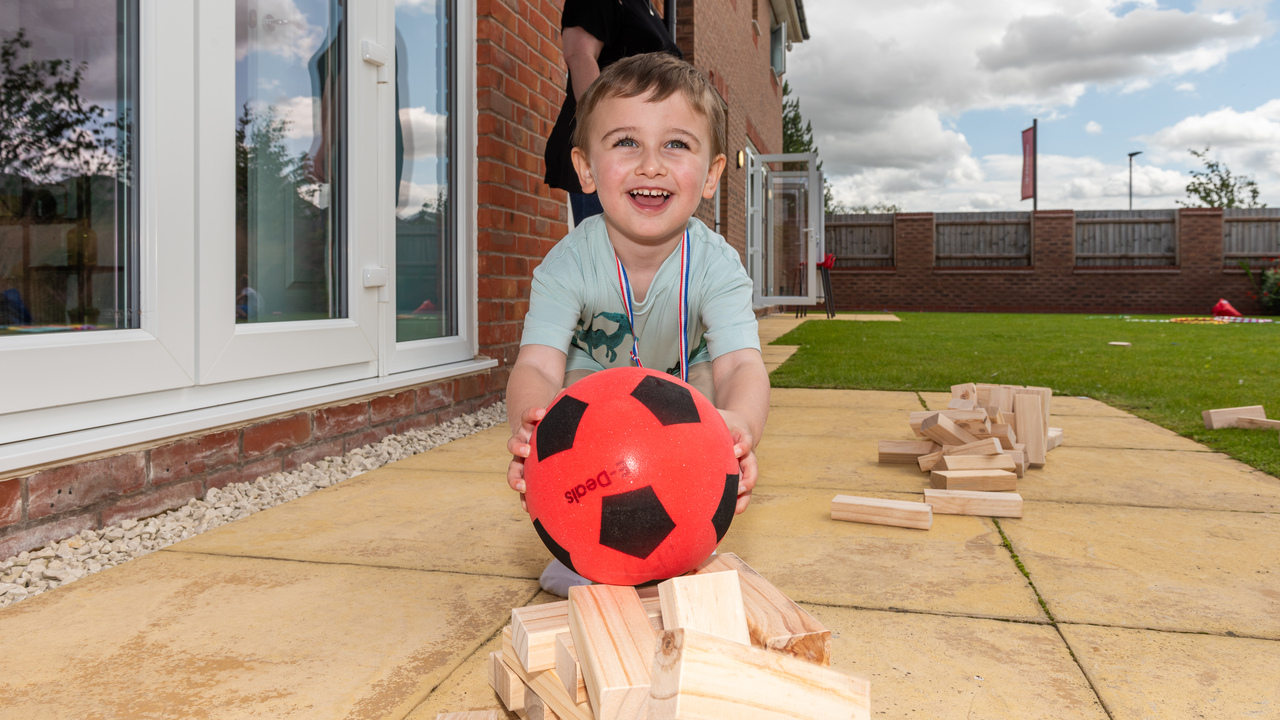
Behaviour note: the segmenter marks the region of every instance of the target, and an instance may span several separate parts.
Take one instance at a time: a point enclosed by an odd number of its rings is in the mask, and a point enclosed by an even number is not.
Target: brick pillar
[[[1074,223],[1075,213],[1071,210],[1036,211],[1033,217],[1033,262],[1037,275],[1063,274],[1070,275],[1075,265],[1075,230]]]

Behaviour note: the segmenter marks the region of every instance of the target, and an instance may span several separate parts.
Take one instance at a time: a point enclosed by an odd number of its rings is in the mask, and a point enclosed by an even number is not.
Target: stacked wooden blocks
[[[860,718],[870,718],[868,680],[830,669],[831,632],[733,554],[717,554],[692,573],[645,589],[603,585],[573,587],[567,601],[513,609],[511,625],[503,630],[503,650],[490,655],[490,684],[506,708],[521,718],[591,720],[673,719]]]
[[[878,443],[879,463],[916,465],[922,472],[929,473],[930,487],[924,491],[924,503],[840,495],[832,500],[832,519],[923,529],[931,528],[933,513],[1011,517],[1022,517],[1022,498],[1016,494],[1018,480],[1031,468],[1044,467],[1048,452],[1062,443],[1063,431],[1050,425],[1052,389],[1040,387],[967,383],[953,386],[947,410],[912,412],[908,422],[917,440],[888,440]]]
[[[1202,414],[1206,429],[1236,428],[1257,429],[1280,429],[1280,420],[1267,418],[1263,405],[1204,410]]]

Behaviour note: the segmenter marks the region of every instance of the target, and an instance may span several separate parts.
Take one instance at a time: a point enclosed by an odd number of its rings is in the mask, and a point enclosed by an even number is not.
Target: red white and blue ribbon
[[[680,244],[679,327],[680,376],[683,381],[688,382],[688,292],[691,258],[691,249],[687,229]],[[639,357],[638,338],[635,328],[632,291],[627,273],[615,251],[615,259],[623,302],[633,340],[630,357],[637,367],[644,367]]]

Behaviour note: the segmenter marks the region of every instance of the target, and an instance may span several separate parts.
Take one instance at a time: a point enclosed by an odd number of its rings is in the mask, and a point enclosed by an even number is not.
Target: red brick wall
[[[736,157],[750,139],[761,153],[780,153],[782,149],[782,107],[781,84],[776,81],[770,65],[769,32],[771,25],[768,3],[745,0],[678,0],[676,15],[677,42],[686,58],[709,79],[727,105],[727,166],[721,181],[721,234],[745,257],[746,212],[745,203],[746,171],[736,167]],[[713,201],[704,201],[696,215],[714,229]],[[758,37],[752,26],[753,5],[757,13],[756,21],[761,31]]]
[[[1034,214],[1032,268],[935,268],[933,214],[897,214],[895,222],[896,268],[837,268],[832,271],[833,293],[837,309],[862,310],[1114,313],[1179,313],[1207,315],[1219,298],[1228,298],[1243,314],[1259,314],[1261,307],[1247,296],[1251,288],[1242,272],[1224,268],[1222,255],[1223,215],[1219,209],[1181,209],[1178,220],[1180,265],[1171,269],[1076,268],[1074,211],[1042,211]]]
[[[249,482],[267,474],[295,469],[302,464],[345,453],[407,430],[428,428],[497,402],[501,388],[495,388],[486,373],[399,390],[393,393],[349,401],[208,432],[108,456],[84,460],[0,480],[0,559],[88,529],[98,529],[128,519],[149,517],[180,506],[213,488],[239,482]]]
[[[478,213],[479,352],[500,362],[490,375],[490,386],[501,392],[515,359],[528,298],[531,274],[539,261],[568,230],[567,194],[550,188],[543,182],[545,142],[563,102],[566,73],[562,60],[559,30],[563,0],[481,0],[477,3]]]

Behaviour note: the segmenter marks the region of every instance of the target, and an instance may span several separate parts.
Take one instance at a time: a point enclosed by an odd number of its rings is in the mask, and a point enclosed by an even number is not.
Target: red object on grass
[[[818,263],[819,266],[825,268],[829,270],[834,268],[836,257],[833,253],[827,253],[822,262]]]
[[[536,531],[554,556],[576,572],[598,583],[635,585],[688,573],[712,553],[730,526],[736,504],[740,470],[728,428],[712,403],[689,385],[665,373],[634,367],[601,370],[577,382],[557,397],[531,437],[532,453],[525,461],[526,501]]]
[[[1220,299],[1213,309],[1213,315],[1220,317],[1242,317],[1242,314],[1238,311],[1225,299]]]

